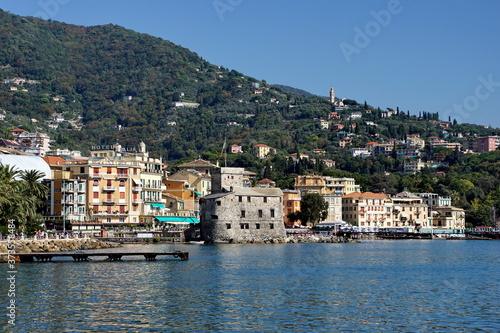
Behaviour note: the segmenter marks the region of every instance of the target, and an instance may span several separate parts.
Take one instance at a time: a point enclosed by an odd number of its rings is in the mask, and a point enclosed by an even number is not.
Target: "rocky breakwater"
[[[261,243],[264,244],[294,243],[357,243],[361,242],[357,239],[353,239],[345,237],[330,236],[312,235],[307,236],[300,236],[281,238],[252,239],[233,239],[229,241],[229,243],[238,244],[242,244],[246,243],[257,244]]]
[[[106,242],[99,240],[82,238],[80,239],[62,239],[40,240],[16,240],[11,242],[15,253],[51,252],[68,251],[90,250],[107,248],[120,247],[121,245],[116,243]],[[4,241],[0,246],[0,253],[4,254],[8,253],[7,245]],[[5,261],[8,257],[4,255],[0,257],[0,261]],[[12,246],[8,247],[12,249]]]

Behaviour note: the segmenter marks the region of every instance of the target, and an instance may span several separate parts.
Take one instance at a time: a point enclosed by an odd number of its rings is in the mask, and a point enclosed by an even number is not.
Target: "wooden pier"
[[[76,261],[90,261],[90,257],[107,257],[106,261],[121,261],[123,256],[143,256],[148,261],[156,260],[156,256],[167,256],[172,257],[181,261],[189,260],[189,252],[177,251],[172,252],[130,252],[88,253],[84,252],[68,253],[47,252],[41,253],[19,253],[8,255],[20,262],[35,262],[35,258],[39,262],[47,262],[52,261],[52,258],[57,257],[72,257]]]

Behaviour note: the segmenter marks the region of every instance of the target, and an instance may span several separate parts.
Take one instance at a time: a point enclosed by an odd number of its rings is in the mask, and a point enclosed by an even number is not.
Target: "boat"
[[[188,242],[190,243],[188,244],[194,244],[201,245],[205,244],[205,241],[201,240],[193,240]]]

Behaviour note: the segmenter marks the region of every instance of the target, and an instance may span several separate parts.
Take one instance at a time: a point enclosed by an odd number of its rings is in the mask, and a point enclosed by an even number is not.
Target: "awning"
[[[152,203],[147,203],[153,207],[158,208],[164,209],[165,208],[164,204]]]
[[[160,216],[162,217],[155,217],[155,219],[161,222],[163,222],[173,224],[191,224],[191,223],[195,224],[200,223],[198,219],[194,217],[182,217],[172,216],[166,217]]]
[[[194,191],[195,194],[200,195],[201,195],[201,193],[197,191]]]
[[[140,179],[136,179],[134,178],[132,179],[135,184],[140,186],[141,184],[142,186],[141,181]]]

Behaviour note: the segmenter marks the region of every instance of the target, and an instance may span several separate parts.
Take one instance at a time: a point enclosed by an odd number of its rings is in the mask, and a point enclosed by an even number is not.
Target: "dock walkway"
[[[39,253],[26,253],[4,254],[14,258],[16,261],[23,262],[35,262],[35,258],[39,262],[45,262],[52,261],[52,258],[57,257],[72,257],[76,261],[90,261],[89,257],[107,257],[107,261],[121,261],[123,256],[143,256],[148,261],[156,260],[156,256],[170,256],[181,261],[188,260],[189,258],[189,252],[177,251],[172,252],[128,252],[88,253],[84,252],[66,253],[49,252]]]

